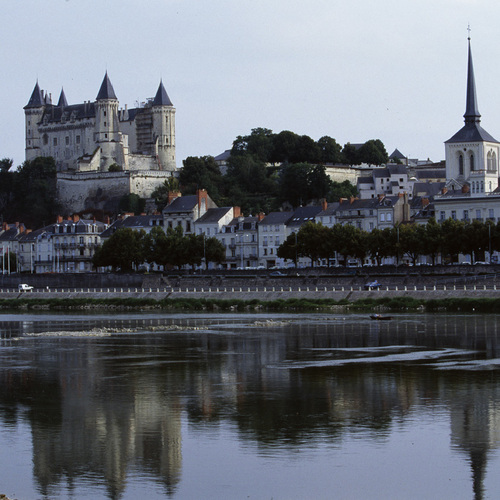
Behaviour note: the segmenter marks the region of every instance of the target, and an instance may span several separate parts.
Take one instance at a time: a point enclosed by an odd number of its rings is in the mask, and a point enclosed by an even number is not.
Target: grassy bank
[[[304,299],[294,299],[267,301],[254,300],[181,299],[170,298],[159,300],[145,298],[73,299],[44,299],[38,298],[0,299],[0,309],[16,311],[23,310],[119,310],[142,310],[155,309],[173,312],[184,311],[244,311],[255,310],[267,312],[275,312],[340,311],[383,311],[398,312],[407,311],[489,313],[495,313],[500,311],[500,298],[455,298],[423,300],[406,297],[399,298],[369,298],[351,302],[346,300],[320,299],[316,300]]]

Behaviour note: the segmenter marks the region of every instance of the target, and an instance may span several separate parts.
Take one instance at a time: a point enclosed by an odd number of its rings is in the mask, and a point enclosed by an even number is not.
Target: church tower
[[[161,170],[165,170],[172,171],[176,170],[175,139],[175,109],[167,93],[161,80],[160,84],[152,104],[153,126],[153,137],[155,152],[159,161]]]
[[[452,189],[461,189],[463,185],[468,185],[471,196],[481,196],[495,190],[498,186],[498,162],[500,150],[500,143],[480,126],[480,120],[481,116],[478,110],[470,40],[469,36],[468,41],[468,67],[466,101],[466,110],[464,116],[465,125],[455,135],[445,142],[446,154],[446,166],[447,186]]]
[[[25,156],[26,160],[32,160],[38,156],[41,156],[41,140],[38,125],[41,121],[45,108],[45,99],[37,81],[28,103],[24,108],[25,116]]]
[[[100,167],[102,171],[107,171],[110,165],[116,163],[125,170],[124,160],[125,161],[122,144],[123,140],[119,129],[118,110],[118,100],[116,96],[110,80],[106,71],[106,73],[95,102],[95,140],[100,150]]]

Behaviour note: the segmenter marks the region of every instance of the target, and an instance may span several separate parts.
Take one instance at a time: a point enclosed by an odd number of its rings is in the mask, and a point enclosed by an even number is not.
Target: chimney
[[[324,197],[321,201],[321,206],[323,211],[327,210],[328,206],[328,204],[325,198]]]
[[[59,223],[59,224],[63,222],[63,218],[60,214],[59,216],[58,214],[56,222]]]
[[[66,219],[68,221],[72,221],[72,218],[69,214]]]
[[[379,194],[378,196],[378,200],[379,202],[383,200],[385,196],[384,194]]]
[[[9,229],[9,225],[5,222],[3,222],[2,227],[3,230],[6,231]]]
[[[241,213],[241,208],[238,206],[234,206],[233,209],[233,218],[237,218],[240,217]]]
[[[446,187],[443,187],[441,191],[441,194],[446,194],[448,190],[447,189]]]
[[[263,220],[264,217],[265,219],[265,213],[261,212],[260,211],[257,215],[257,218],[259,222]]]
[[[75,222],[75,223],[79,221],[80,219],[79,215],[75,214],[73,216],[73,222]]]
[[[427,198],[422,198],[422,207],[425,207],[429,205],[430,203],[429,199]]]
[[[464,184],[462,187],[462,193],[468,193],[470,190],[470,188],[468,184]]]
[[[347,198],[342,198],[342,196],[339,200],[339,203],[342,204],[342,203],[347,201]]]
[[[352,204],[355,200],[359,200],[358,199],[357,197],[351,196],[349,200],[350,204]]]
[[[104,222],[108,227],[111,223],[110,218],[111,217],[107,216],[105,217],[104,218]]]

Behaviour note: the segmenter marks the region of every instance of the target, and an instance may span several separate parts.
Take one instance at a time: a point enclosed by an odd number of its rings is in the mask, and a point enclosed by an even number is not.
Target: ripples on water
[[[476,498],[499,496],[494,471],[499,464],[497,449],[500,438],[498,316],[436,315],[405,315],[388,322],[378,322],[361,315],[173,315],[139,314],[59,315],[50,314],[0,315],[0,457],[4,478],[1,492],[17,498],[218,498]]]

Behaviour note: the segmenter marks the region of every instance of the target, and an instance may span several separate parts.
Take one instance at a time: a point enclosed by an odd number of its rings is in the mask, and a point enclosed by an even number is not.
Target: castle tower
[[[157,92],[152,104],[153,126],[153,136],[155,151],[159,161],[161,170],[175,171],[176,167],[175,142],[175,109],[167,94],[162,82],[160,82]]]
[[[498,187],[498,163],[500,152],[500,143],[480,126],[480,114],[478,110],[470,40],[469,36],[468,41],[468,69],[466,99],[466,110],[464,116],[465,125],[455,135],[445,142],[446,154],[446,173],[448,184],[459,187],[469,183],[471,196],[480,196],[493,191]]]
[[[119,130],[118,109],[118,100],[116,96],[112,85],[106,71],[106,73],[95,101],[95,138],[97,145],[100,149],[100,170],[107,171],[110,165],[115,163],[124,169],[124,158],[122,140],[122,135]]]
[[[45,108],[45,99],[37,81],[28,103],[24,108],[25,116],[25,156],[26,160],[32,160],[41,154],[40,150],[41,146],[38,125],[42,119]]]

